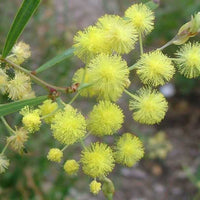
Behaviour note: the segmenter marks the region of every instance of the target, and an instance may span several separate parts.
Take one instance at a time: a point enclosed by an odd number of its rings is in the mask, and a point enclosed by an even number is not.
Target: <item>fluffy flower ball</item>
[[[122,135],[117,142],[116,145],[115,150],[116,148],[115,157],[116,161],[121,164],[131,167],[144,156],[144,151],[142,142],[140,141],[138,137],[134,136],[133,135],[129,133],[126,133]]]
[[[38,109],[33,110],[31,109],[27,106],[23,108],[19,113],[23,115],[22,122],[23,123],[26,130],[28,130],[28,132],[32,133],[38,131],[40,129],[41,123],[40,114],[40,110]]]
[[[81,158],[82,167],[85,174],[90,176],[94,178],[96,177],[100,177],[101,176],[106,175],[113,170],[114,166],[114,162],[113,153],[110,147],[105,144],[101,143],[93,143],[95,144],[91,144],[88,148],[86,148],[82,151]]]
[[[101,54],[94,58],[88,66],[88,74],[91,83],[94,83],[91,87],[94,93],[98,98],[108,100],[117,101],[118,99],[122,94],[124,90],[127,85],[129,73],[128,67],[126,62],[119,56],[115,55],[111,56],[103,54]]]
[[[122,18],[116,15],[105,15],[98,20],[97,25],[99,27],[105,32],[106,38],[106,43],[110,46],[111,52],[116,52],[120,54],[129,53],[133,48],[134,50],[134,45],[137,39],[137,32],[130,22],[130,21],[122,19]]]
[[[74,160],[67,160],[64,165],[64,169],[68,175],[72,175],[76,174],[79,169],[79,164]]]
[[[15,77],[11,80],[8,82],[7,87],[7,92],[10,94],[7,96],[13,100],[16,100],[32,98],[35,96],[33,92],[32,93],[31,82],[30,77],[21,72],[16,71],[15,73]]]
[[[55,116],[52,121],[51,128],[52,129],[54,138],[58,140],[61,144],[62,143],[66,145],[69,145],[74,143],[78,140],[82,138],[86,133],[86,122],[84,117],[75,109],[69,105],[68,105],[66,106],[65,106],[64,110],[60,111],[55,114]]]
[[[155,17],[153,12],[145,5],[141,3],[142,4],[135,4],[128,8],[125,12],[125,17],[130,18],[131,21],[136,30],[140,33],[145,35],[151,32],[153,28],[154,24],[154,21]]]
[[[192,43],[188,43],[182,46],[178,52],[176,54],[178,58],[176,61],[178,65],[178,69],[181,74],[188,78],[192,78],[199,77],[200,75],[200,43],[197,42],[193,44]]]
[[[88,123],[88,129],[91,133],[92,134],[97,136],[112,135],[121,128],[123,121],[124,116],[121,109],[117,105],[112,103],[108,101],[100,101],[98,105],[95,105],[89,116]]]
[[[53,118],[58,107],[58,104],[56,102],[52,102],[52,100],[48,100],[50,99],[46,100],[45,100],[42,105],[39,106],[41,113],[41,115],[44,117],[44,121],[47,123],[51,123]],[[48,115],[50,116],[47,116]]]
[[[137,73],[139,77],[144,84],[149,84],[154,86],[163,85],[164,85],[165,82],[170,80],[175,72],[174,66],[172,64],[171,60],[161,52],[159,51],[154,51],[154,52],[143,54],[140,60],[138,61],[137,66]]]
[[[133,95],[133,100],[130,101],[130,110],[133,110],[133,116],[134,120],[140,122],[138,123],[147,124],[152,124],[159,123],[164,117],[166,113],[168,106],[167,102],[163,95],[155,90],[153,90],[149,88],[141,88],[136,95]]]
[[[9,58],[9,59],[15,63],[20,65],[21,64],[27,59],[31,56],[30,46],[27,44],[21,41],[22,42],[17,43],[14,47],[13,46],[12,53],[15,55]]]
[[[75,35],[74,40],[74,46],[73,44],[74,50],[74,54],[79,57],[82,61],[87,63],[98,54],[101,53],[109,53],[109,47],[107,43],[106,45],[105,34],[101,29],[100,29],[94,26],[91,26],[89,27],[83,31],[80,31]]]
[[[51,161],[60,163],[63,156],[63,152],[59,149],[57,148],[53,148],[49,150],[47,157],[47,159]]]
[[[11,136],[7,138],[7,144],[8,142],[10,146],[13,150],[18,152],[19,153],[23,153],[24,145],[25,143],[28,139],[28,135],[27,131],[23,128],[20,128],[16,130],[14,135],[11,135]]]
[[[8,170],[9,165],[9,161],[4,155],[0,154],[0,174],[4,173],[6,170],[7,168]]]
[[[95,194],[95,195],[99,193],[101,189],[101,183],[96,181],[97,180],[93,180],[90,184],[90,189],[91,193]]]

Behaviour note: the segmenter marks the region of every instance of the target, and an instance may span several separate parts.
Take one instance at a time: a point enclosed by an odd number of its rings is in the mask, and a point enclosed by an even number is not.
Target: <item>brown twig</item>
[[[40,85],[44,88],[48,90],[50,93],[50,94],[57,92],[55,93],[60,94],[56,91],[59,91],[65,93],[72,93],[77,91],[79,84],[75,84],[71,86],[67,87],[60,87],[50,84],[39,78],[33,73],[25,69],[9,60],[10,59],[0,57],[0,60],[10,65],[14,68],[24,73],[29,76],[30,76],[31,79],[35,82]]]

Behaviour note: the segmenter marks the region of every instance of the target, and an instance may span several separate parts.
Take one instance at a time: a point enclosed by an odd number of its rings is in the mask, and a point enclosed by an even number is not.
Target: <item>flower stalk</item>
[[[4,58],[1,56],[0,55],[0,60],[8,64],[14,68],[24,73],[29,76],[30,76],[31,79],[38,84],[49,91],[49,90],[53,90],[51,89],[65,93],[69,93],[74,92],[77,90],[77,87],[73,86],[69,87],[60,87],[50,84],[39,78],[32,73],[28,70],[25,69],[18,65],[6,58]]]

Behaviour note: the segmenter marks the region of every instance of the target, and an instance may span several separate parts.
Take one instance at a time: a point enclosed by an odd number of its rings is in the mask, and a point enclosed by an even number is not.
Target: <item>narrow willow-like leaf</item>
[[[38,7],[41,0],[24,0],[14,20],[9,32],[7,36],[6,42],[3,50],[2,57],[4,57],[5,58],[9,53],[12,48],[22,32],[29,20],[32,15],[36,9]]]
[[[156,10],[154,9],[158,8],[159,5],[158,4],[153,2],[154,1],[148,1],[150,2],[145,3],[146,6],[152,10]]]
[[[13,103],[0,104],[0,117],[3,116],[5,116],[12,113],[16,112],[20,110],[25,106],[35,106],[41,103],[49,97],[47,96],[42,96],[34,98],[31,99],[23,100],[12,102]]]
[[[74,49],[72,48],[70,48],[68,49],[62,53],[56,56],[39,67],[36,71],[36,73],[39,73],[44,71],[52,67],[68,58],[72,56],[74,52]]]

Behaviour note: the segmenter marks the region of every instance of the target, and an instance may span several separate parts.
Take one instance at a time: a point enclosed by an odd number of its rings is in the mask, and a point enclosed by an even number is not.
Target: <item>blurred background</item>
[[[130,169],[117,166],[110,176],[114,183],[116,188],[114,200],[200,200],[200,83],[200,79],[187,79],[177,73],[171,83],[166,85],[160,89],[169,101],[169,109],[165,118],[160,125],[152,126],[141,125],[133,121],[131,114],[128,110],[128,97],[124,95],[119,102],[126,115],[126,121],[120,133],[127,132],[133,132],[142,139],[145,145],[146,153],[145,158],[137,165]],[[49,128],[43,124],[40,132],[33,135],[26,145],[27,153],[23,157],[10,150],[7,153],[11,163],[8,171],[0,177],[0,200],[7,200],[31,200],[43,199],[52,200],[104,200],[102,193],[96,197],[90,194],[88,185],[91,180],[81,173],[76,177],[70,177],[65,174],[61,166],[50,163],[46,158],[47,153],[50,147],[60,146],[52,138]],[[106,13],[123,15],[124,11],[135,2],[144,2],[146,1],[123,0],[43,0],[39,8],[26,28],[20,39],[31,45],[32,57],[24,66],[33,70],[48,60],[72,45],[73,37],[77,31],[94,23],[98,18]],[[174,37],[181,25],[190,20],[191,15],[200,11],[200,0],[155,0],[159,5],[155,12],[156,17],[154,30],[145,40],[145,51],[149,51],[161,46]],[[43,72],[38,76],[57,85],[70,85],[72,76],[77,69],[84,65],[76,57],[61,63],[47,72]],[[1,51],[8,31],[16,12],[22,1],[18,0],[0,1],[0,51]],[[96,100],[80,98],[73,105],[86,114],[91,110]],[[79,144],[69,148],[65,153],[65,159],[78,158],[80,150]],[[0,121],[0,150],[6,142],[7,131]],[[129,66],[133,64],[138,58],[138,47],[126,57]],[[20,124],[20,115],[15,114],[6,118],[12,126]],[[132,82],[130,91],[138,88],[142,85],[132,72],[130,78]],[[171,57],[178,47],[172,45],[163,51]],[[34,85],[38,94],[44,94],[40,87]],[[191,40],[199,41],[200,37],[198,36]],[[85,142],[89,143],[95,138],[90,138]],[[64,99],[68,101],[72,96],[68,96]],[[0,96],[0,103],[5,97]]]

